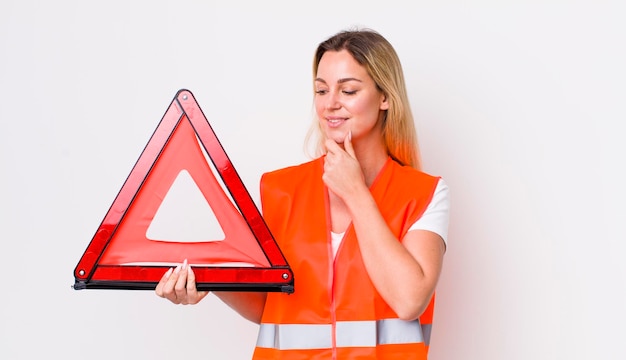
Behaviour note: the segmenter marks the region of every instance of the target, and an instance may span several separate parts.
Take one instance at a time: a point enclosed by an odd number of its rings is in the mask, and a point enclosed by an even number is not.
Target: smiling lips
[[[342,125],[346,120],[345,118],[327,118],[328,126],[331,128],[336,128]]]

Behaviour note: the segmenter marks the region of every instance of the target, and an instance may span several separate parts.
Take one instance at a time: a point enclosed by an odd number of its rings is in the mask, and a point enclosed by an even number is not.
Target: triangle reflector
[[[198,289],[228,291],[270,291],[293,292],[293,273],[248,192],[191,92],[183,89],[178,91],[78,263],[74,271],[75,282],[74,289],[154,289],[165,272],[172,266],[187,260],[194,270]],[[172,210],[175,205],[199,209],[194,220]],[[174,223],[159,225],[167,215],[174,218]],[[184,200],[186,196],[193,200],[176,202],[174,193]],[[190,234],[185,231],[199,228],[200,237],[197,232]]]

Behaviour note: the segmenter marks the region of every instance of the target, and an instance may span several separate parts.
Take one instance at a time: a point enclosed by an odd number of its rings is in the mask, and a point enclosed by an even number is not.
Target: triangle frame
[[[191,92],[182,88],[176,94],[97,230],[74,270],[75,282],[73,286],[75,290],[98,289],[154,290],[163,275],[172,266],[166,262],[181,262],[187,257],[190,263],[201,264],[193,267],[198,290],[229,291],[255,291],[292,293],[294,289],[294,277],[290,267],[207,119]],[[209,203],[214,206],[207,193],[216,196],[220,211],[215,213],[226,234],[226,239],[209,243],[165,243],[157,241],[145,241],[145,225],[141,228],[141,211],[154,212],[161,202],[145,200],[151,192],[167,190],[171,184],[166,178],[182,161],[175,156],[175,146],[185,147],[185,160],[190,168],[197,167],[200,174],[206,174],[202,179],[203,192]],[[246,266],[201,265],[208,258],[196,254],[207,254],[216,249],[245,258]],[[253,240],[244,243],[261,250],[248,256],[231,244],[230,239],[238,239],[247,237]],[[233,201],[230,201],[213,175],[206,175],[208,156]],[[168,253],[166,261],[154,261],[163,251]],[[140,261],[142,256],[153,256],[147,261]],[[122,247],[122,243],[133,243],[132,247]],[[189,141],[193,137],[198,141]]]

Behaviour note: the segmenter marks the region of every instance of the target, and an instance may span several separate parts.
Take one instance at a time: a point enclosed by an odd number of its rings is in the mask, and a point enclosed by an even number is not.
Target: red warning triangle
[[[243,291],[272,291],[293,292],[293,273],[244,185],[191,92],[182,88],[176,95],[125,182],[75,269],[75,289],[154,289],[163,275],[172,265],[180,263],[185,259],[193,266],[198,288],[202,290]],[[221,228],[221,238],[205,239],[198,241],[167,241],[151,235],[150,226],[173,184],[183,178],[193,183],[206,200]],[[218,173],[224,188],[213,173]]]

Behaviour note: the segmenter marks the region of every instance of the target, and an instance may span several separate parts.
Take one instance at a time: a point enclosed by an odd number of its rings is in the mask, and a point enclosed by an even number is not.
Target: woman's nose
[[[337,92],[330,92],[328,98],[327,96],[326,108],[329,109],[337,109],[341,107],[341,105],[339,95]]]

